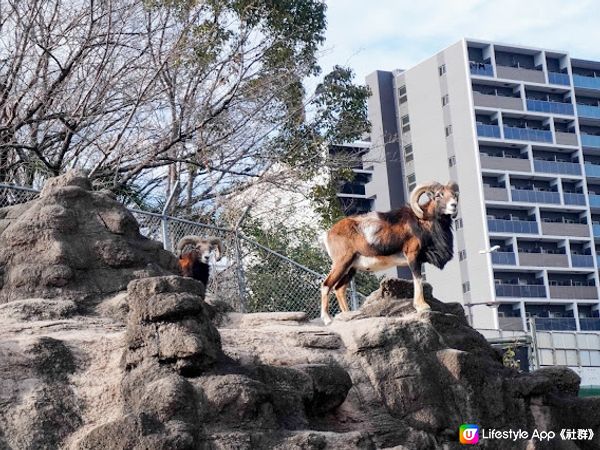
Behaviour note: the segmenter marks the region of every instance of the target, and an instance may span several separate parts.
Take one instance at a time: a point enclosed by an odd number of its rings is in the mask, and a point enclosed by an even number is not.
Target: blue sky
[[[362,83],[367,74],[377,69],[390,70],[397,68],[408,68],[462,38],[466,37],[566,51],[574,58],[600,59],[600,4],[592,0],[465,0],[444,1],[424,0],[375,0],[370,2],[355,0],[327,0],[328,9],[327,18],[328,22],[327,39],[320,60],[325,73],[336,63],[353,68],[357,76],[355,81]]]

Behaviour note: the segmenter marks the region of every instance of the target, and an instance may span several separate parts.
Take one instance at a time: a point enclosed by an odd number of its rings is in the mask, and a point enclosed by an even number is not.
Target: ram
[[[349,311],[346,296],[347,287],[357,270],[371,272],[384,270],[396,266],[408,266],[412,274],[414,285],[414,307],[419,311],[431,308],[424,300],[422,285],[422,263],[429,263],[441,269],[453,256],[453,240],[452,223],[457,214],[458,202],[458,184],[451,182],[444,186],[436,181],[416,186],[410,196],[409,205],[386,213],[375,212],[345,218],[336,223],[323,237],[323,243],[332,261],[332,267],[321,288],[321,317],[327,326],[333,321],[329,313],[329,294],[334,290],[341,311]]]
[[[211,254],[214,252],[216,261],[221,260],[223,253],[223,246],[221,242],[218,238],[205,238],[190,235],[182,238],[177,245],[177,255],[179,258],[179,264],[181,275],[186,277],[190,277],[200,281],[207,287],[210,271],[209,263]]]

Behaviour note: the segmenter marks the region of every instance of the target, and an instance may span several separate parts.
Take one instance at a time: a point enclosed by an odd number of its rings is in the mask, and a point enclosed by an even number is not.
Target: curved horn
[[[178,255],[180,255],[184,247],[191,244],[196,245],[201,241],[203,240],[203,239],[197,236],[190,235],[186,236],[185,236],[181,239],[179,241],[176,248],[177,254]]]
[[[213,247],[215,250],[215,257],[216,261],[219,261],[223,256],[223,246],[222,241],[218,238],[211,238],[210,243]]]
[[[423,193],[427,192],[432,191],[440,185],[436,182],[431,182],[418,185],[413,190],[410,196],[409,204],[412,210],[416,216],[420,219],[422,219],[424,215],[423,211],[419,204],[419,200]]]
[[[447,188],[456,193],[460,192],[459,191],[459,187],[458,184],[454,181],[449,181],[446,186]]]

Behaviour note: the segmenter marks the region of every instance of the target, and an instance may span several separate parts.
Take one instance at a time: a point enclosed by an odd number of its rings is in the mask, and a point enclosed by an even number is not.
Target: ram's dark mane
[[[441,217],[435,220],[431,221],[431,231],[422,230],[422,233],[420,237],[422,248],[419,258],[420,261],[429,263],[441,269],[443,269],[447,262],[451,260],[453,256],[453,243],[452,220],[450,216],[446,215],[442,215]]]

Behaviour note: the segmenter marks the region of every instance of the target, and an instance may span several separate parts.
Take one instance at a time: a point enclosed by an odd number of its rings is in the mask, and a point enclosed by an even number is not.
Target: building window
[[[441,98],[442,103],[442,107],[446,106],[449,102],[449,96],[450,95],[446,94]]]
[[[412,144],[409,144],[404,147],[404,152],[406,156],[407,156],[413,153],[413,151]]]
[[[454,156],[452,156],[448,158],[448,161],[449,167],[452,167],[456,165],[456,157]]]
[[[407,176],[408,190],[411,191],[413,190],[416,185],[416,176],[414,173]]]
[[[405,155],[405,162],[410,162],[414,160],[414,155],[412,153]]]
[[[410,124],[409,122],[410,120],[408,115],[404,115],[401,119],[402,131],[404,133],[410,131]]]
[[[441,76],[445,74],[446,72],[446,66],[447,65],[443,64],[438,67],[439,76]]]
[[[462,288],[463,294],[470,292],[470,282],[466,281],[468,282],[466,282],[462,284]]]
[[[459,261],[461,261],[465,260],[467,256],[466,254],[466,250],[463,250],[459,251]]]
[[[459,218],[455,220],[456,226],[457,229],[461,229],[463,226],[463,222],[462,218]]]
[[[452,133],[452,125],[449,125],[445,127],[445,136],[447,137],[451,135]]]
[[[399,103],[401,104],[405,103],[407,100],[407,94],[406,87],[407,86],[403,85],[398,89],[398,93]]]

